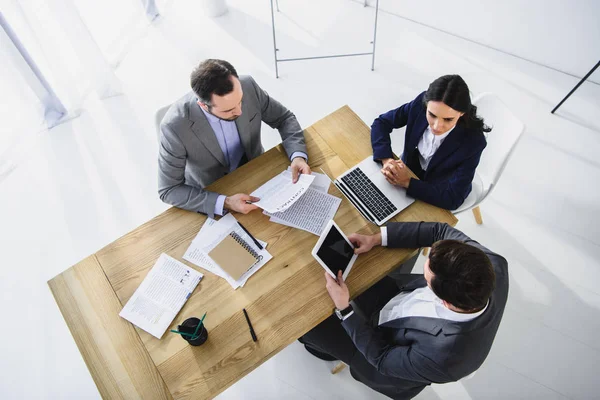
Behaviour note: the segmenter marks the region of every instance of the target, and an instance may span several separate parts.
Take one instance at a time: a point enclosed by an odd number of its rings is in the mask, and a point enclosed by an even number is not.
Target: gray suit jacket
[[[160,129],[158,190],[161,200],[171,205],[192,211],[201,212],[214,218],[214,209],[218,194],[202,189],[229,172],[229,167],[212,128],[198,104],[196,94],[190,92],[174,103],[167,112],[161,123]],[[261,142],[261,120],[279,131],[288,157],[297,151],[306,153],[303,131],[294,114],[270,96],[249,76],[239,76],[243,92],[242,115],[235,121],[246,156],[249,161],[265,152]]]
[[[429,247],[438,240],[447,239],[459,240],[479,248],[487,254],[493,266],[496,276],[496,285],[487,308],[479,317],[467,322],[455,322],[443,319],[423,317],[407,317],[390,321],[379,327],[372,327],[365,318],[356,313],[341,323],[364,358],[356,353],[351,364],[351,372],[356,379],[394,398],[411,398],[432,382],[441,383],[456,381],[477,370],[488,355],[501,320],[508,296],[508,268],[506,259],[496,254],[447,224],[422,223],[388,223],[388,247],[409,248]],[[421,277],[399,291],[411,291],[426,285],[425,279]]]

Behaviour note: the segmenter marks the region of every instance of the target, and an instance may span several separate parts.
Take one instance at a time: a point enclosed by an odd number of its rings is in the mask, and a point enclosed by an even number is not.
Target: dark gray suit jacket
[[[358,380],[373,388],[394,398],[411,398],[431,383],[443,383],[456,381],[470,374],[479,368],[489,353],[501,320],[508,296],[508,268],[506,259],[496,254],[447,224],[422,223],[388,223],[388,247],[405,248],[429,247],[438,240],[447,239],[459,240],[483,250],[491,260],[496,276],[496,286],[486,309],[479,317],[467,322],[455,322],[443,319],[423,317],[408,317],[390,321],[380,327],[372,327],[367,320],[356,312],[342,323],[363,357],[355,355],[350,366],[352,375]],[[421,277],[399,291],[411,291],[426,285],[425,279]]]
[[[190,92],[174,103],[167,112],[161,123],[160,130],[158,190],[161,200],[167,203],[187,210],[201,212],[214,218],[214,209],[218,194],[202,189],[229,172],[229,167],[212,128],[198,104],[196,94]],[[261,120],[273,128],[279,130],[288,158],[297,151],[306,153],[303,131],[293,113],[267,94],[250,76],[240,76],[240,82],[243,90],[242,115],[235,121],[246,156],[249,161],[265,152],[261,142]]]

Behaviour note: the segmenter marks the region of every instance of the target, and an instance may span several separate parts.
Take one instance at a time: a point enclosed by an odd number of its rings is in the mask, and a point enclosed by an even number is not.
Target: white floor
[[[294,111],[305,127],[347,103],[369,124],[377,115],[412,99],[440,74],[461,73],[475,95],[488,90],[497,93],[528,126],[498,187],[482,208],[484,224],[478,227],[470,214],[460,215],[459,229],[508,258],[511,277],[510,299],[491,354],[475,376],[460,383],[428,387],[418,399],[590,399],[599,397],[600,345],[597,338],[600,327],[600,173],[600,86],[587,83],[554,116],[548,112],[578,80],[383,13],[379,21],[376,68],[372,73],[368,56],[280,64],[280,79],[274,77],[269,1],[229,0],[230,14],[214,20],[204,18],[196,0],[170,2],[162,17],[131,48],[116,71],[123,84],[123,95],[103,100],[90,97],[82,117],[33,137],[27,150],[14,155],[14,169],[0,180],[1,305],[0,394],[2,398],[88,399],[100,397],[48,288],[45,281],[166,209],[156,196],[156,137],[152,113],[187,91],[189,72],[198,61],[208,57],[229,59],[241,73],[253,75],[260,85]],[[368,51],[374,10],[346,0],[330,1],[326,11],[313,0],[300,2],[280,1],[282,12],[277,18],[281,57]],[[335,376],[328,374],[331,365],[313,358],[296,342],[223,393],[218,399],[374,399],[383,397],[354,381],[346,370]],[[267,126],[262,133],[266,148],[280,140]],[[400,150],[403,139],[397,135],[393,146]]]

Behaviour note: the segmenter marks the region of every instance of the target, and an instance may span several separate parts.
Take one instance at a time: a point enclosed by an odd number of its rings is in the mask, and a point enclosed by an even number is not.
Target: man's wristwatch
[[[349,305],[348,307],[342,310],[337,309],[336,307],[335,312],[335,313],[338,318],[343,321],[344,320],[351,316],[354,312],[352,305]]]

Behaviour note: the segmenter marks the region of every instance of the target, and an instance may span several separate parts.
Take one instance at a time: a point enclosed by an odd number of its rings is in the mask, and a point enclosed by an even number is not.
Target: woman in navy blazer
[[[383,165],[382,172],[390,183],[406,188],[409,196],[449,210],[457,209],[464,201],[471,191],[471,184],[483,150],[487,146],[483,133],[491,130],[476,113],[477,107],[471,104],[468,86],[459,75],[445,75],[433,81],[426,92],[421,93],[413,101],[379,116],[371,125],[371,141],[375,160],[381,161]],[[401,160],[394,160],[391,144],[390,134],[392,130],[406,126],[404,150]],[[404,165],[408,166],[419,178],[419,180],[410,177]]]

